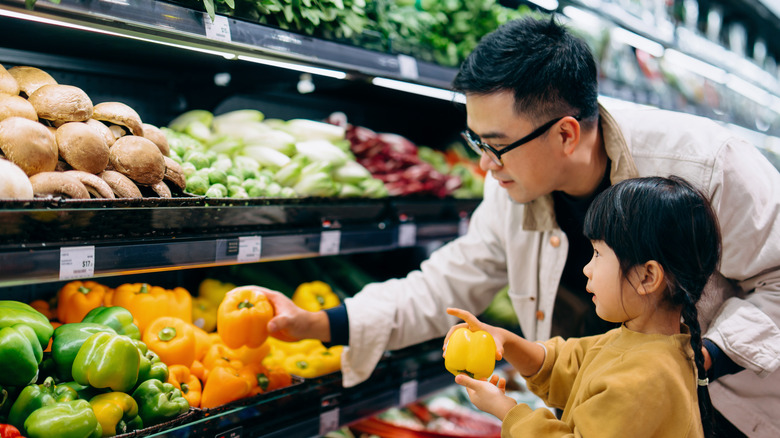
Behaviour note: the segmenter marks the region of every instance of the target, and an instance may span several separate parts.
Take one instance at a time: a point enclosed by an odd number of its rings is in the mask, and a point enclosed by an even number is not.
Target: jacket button
[[[549,241],[552,246],[556,248],[560,246],[560,238],[557,236],[554,236],[550,237]]]
[[[540,310],[536,312],[536,316],[537,320],[541,321],[544,320],[545,314],[543,311]]]

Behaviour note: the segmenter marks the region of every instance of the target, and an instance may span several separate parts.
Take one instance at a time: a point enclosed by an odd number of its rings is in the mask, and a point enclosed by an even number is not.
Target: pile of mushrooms
[[[172,190],[178,193],[184,190],[185,181],[181,166],[169,157],[169,148],[165,136],[157,127],[143,122],[135,110],[122,102],[104,102],[94,105],[87,94],[78,87],[59,84],[48,73],[35,67],[17,66],[7,69],[0,65],[0,195],[0,199],[29,199],[33,197],[59,197],[75,199],[112,198],[172,197]]]

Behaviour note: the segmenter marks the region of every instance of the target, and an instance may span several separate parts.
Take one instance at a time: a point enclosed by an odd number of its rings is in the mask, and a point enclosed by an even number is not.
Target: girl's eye
[[[598,250],[594,249],[594,257],[598,257],[599,255],[599,254]]]

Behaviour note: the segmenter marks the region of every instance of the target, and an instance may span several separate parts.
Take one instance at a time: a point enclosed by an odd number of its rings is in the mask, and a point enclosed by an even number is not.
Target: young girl
[[[480,323],[471,313],[458,309],[447,309],[448,313],[467,321],[450,330],[445,343],[455,328],[467,325],[473,330],[485,330],[492,334],[497,344],[497,359],[504,358],[526,378],[529,388],[550,406],[563,410],[560,421],[549,409],[533,410],[505,395],[505,381],[494,374],[488,381],[475,380],[463,374],[457,376],[454,381],[466,387],[473,404],[502,420],[502,436],[523,437],[579,436],[588,437],[709,437],[709,401],[704,370],[701,335],[696,306],[706,282],[715,269],[720,255],[720,236],[716,218],[706,199],[692,186],[680,178],[651,177],[626,180],[611,187],[597,196],[587,213],[584,230],[594,249],[592,259],[583,269],[598,317],[623,325],[602,335],[564,340],[555,338],[543,343],[530,342],[506,330]]]

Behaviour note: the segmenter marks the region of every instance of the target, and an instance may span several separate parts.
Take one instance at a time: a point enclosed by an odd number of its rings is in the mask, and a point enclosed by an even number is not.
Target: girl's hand
[[[446,352],[446,348],[450,337],[455,330],[462,327],[467,327],[472,331],[478,331],[480,330],[488,332],[494,339],[496,343],[496,355],[495,360],[500,360],[503,358],[504,350],[504,331],[501,329],[481,322],[471,313],[462,309],[452,308],[448,308],[447,313],[464,320],[466,322],[451,327],[445,338],[442,349]]]
[[[475,406],[481,410],[494,416],[503,421],[507,413],[517,404],[515,400],[505,395],[506,380],[496,375],[491,376],[490,381],[472,379],[463,373],[455,377],[455,382],[460,385],[466,387],[470,399]]]

